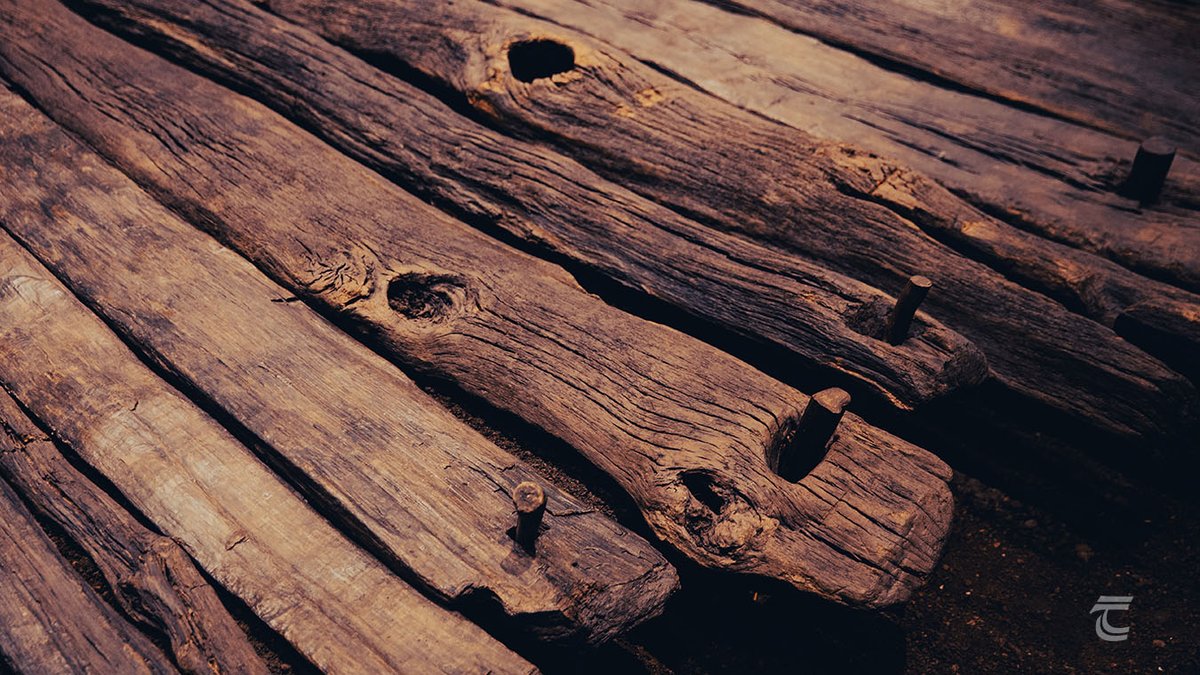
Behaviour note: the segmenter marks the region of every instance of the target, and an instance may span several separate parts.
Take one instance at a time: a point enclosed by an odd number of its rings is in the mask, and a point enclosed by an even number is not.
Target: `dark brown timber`
[[[920,584],[937,559],[952,510],[947,467],[930,454],[848,415],[826,458],[796,485],[780,478],[767,466],[766,455],[808,398],[719,351],[668,328],[621,312],[582,291],[561,269],[515,251],[432,208],[261,106],[92,27],[53,2],[5,5],[0,17],[13,39],[0,43],[0,68],[44,108],[173,207],[248,256],[285,285],[373,337],[379,348],[404,363],[445,380],[566,440],[627,490],[658,537],[705,566],[770,576],[841,602],[873,607],[900,601]],[[108,315],[147,343],[175,334],[159,313],[124,299],[131,292],[146,293],[147,284],[121,280],[147,274],[123,265],[121,274],[77,262],[73,247],[51,243],[80,233],[47,223],[41,205],[28,204],[24,240],[70,273],[81,293],[110,287],[98,305],[128,306]],[[538,558],[525,564],[553,561],[554,532],[580,516],[553,517],[562,496],[550,495],[549,528],[539,537]],[[508,488],[524,478],[510,470],[498,485],[506,514],[487,517],[493,525],[512,519]],[[197,368],[194,379],[211,391],[229,369]],[[323,387],[361,386],[361,375],[332,377]],[[58,192],[75,196],[80,171],[71,169]],[[289,305],[260,303],[249,310],[260,325],[267,311]],[[94,245],[115,246],[97,232]],[[511,547],[516,544],[501,530],[496,534]],[[137,230],[163,230],[157,221]],[[108,253],[90,258],[114,264]],[[478,475],[452,460],[463,475]],[[180,371],[181,354],[170,360]]]
[[[787,349],[809,370],[830,370],[905,410],[982,380],[987,368],[979,349],[922,314],[911,343],[893,349],[860,318],[870,307],[892,303],[885,295],[858,282],[736,236],[709,229],[610,182],[541,145],[514,140],[455,113],[430,94],[382,72],[297,26],[236,0],[89,2],[88,9],[102,11],[105,23],[160,46],[183,62],[235,87],[303,124],[348,154],[465,217],[480,221],[597,271],[635,291],[646,292],[728,330]]]
[[[243,633],[183,549],[168,537],[150,531],[68,462],[49,438],[39,430],[7,394],[0,390],[0,475],[15,487],[37,513],[55,524],[64,534],[85,551],[98,568],[125,613],[139,625],[166,638],[174,661],[182,671],[195,675],[230,673],[255,675],[269,672]]]
[[[677,583],[674,571],[649,543],[558,490],[547,488],[556,506],[536,565],[505,534],[511,514],[510,488],[536,474],[450,414],[389,363],[323,320],[305,305],[274,302],[289,295],[240,258],[162,207],[123,175],[15,97],[6,94],[9,126],[0,130],[0,156],[16,170],[1,190],[3,225],[134,343],[260,438],[294,479],[348,528],[360,532],[379,555],[445,603],[463,603],[471,593],[490,593],[513,625],[547,638],[579,637],[602,641],[659,612]],[[417,312],[436,311],[443,299],[416,282],[404,308]]]
[[[270,8],[357,52],[394,60],[465,100],[479,114],[520,136],[547,140],[610,179],[720,229],[739,231],[881,288],[897,288],[916,271],[936,274],[940,290],[925,303],[926,310],[983,347],[993,372],[1012,391],[1108,433],[1140,452],[1165,453],[1191,447],[1200,400],[1189,381],[1101,326],[937,242],[930,233],[953,240],[963,230],[979,234],[1006,228],[920,175],[850,147],[829,145],[685,87],[618,51],[562,27],[479,2],[429,3],[404,0],[366,0],[349,5],[321,0],[271,0]],[[1114,319],[1139,290],[1166,316],[1142,316],[1159,326],[1187,324],[1186,342],[1200,345],[1200,306],[1100,275],[1091,267],[1066,267],[1052,281]],[[571,47],[571,68],[526,84],[511,75],[510,47],[528,40],[553,40]],[[1043,269],[1043,256],[1006,259],[1005,273],[1019,278],[1028,268]],[[1061,265],[1071,265],[1079,251],[1050,243]]]
[[[374,674],[396,672],[532,672],[532,666],[460,616],[438,607],[338,533],[228,432],[155,375],[94,315],[9,235],[1,235],[0,246],[0,383],[64,444],[107,479],[137,509],[177,542],[211,575],[324,672]],[[31,110],[5,92],[1,98],[6,131],[15,119],[30,120]],[[123,198],[139,199],[126,190],[94,192],[114,209],[130,206]],[[4,185],[29,182],[29,167],[16,177],[6,156]],[[112,171],[99,163],[71,167],[80,171]],[[21,551],[21,546],[5,545],[0,550]],[[212,304],[222,303],[222,296],[211,296]]]
[[[8,484],[0,479],[0,670],[6,666],[18,673],[81,673],[85,672],[126,674],[175,673],[175,668],[149,640],[124,620],[93,591],[62,557]],[[21,440],[8,436],[9,429],[5,426],[0,451]],[[0,405],[4,405],[7,395],[0,391]]]

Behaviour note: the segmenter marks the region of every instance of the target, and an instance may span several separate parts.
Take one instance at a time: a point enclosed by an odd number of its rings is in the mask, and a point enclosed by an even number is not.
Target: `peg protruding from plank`
[[[803,478],[824,456],[825,452],[852,398],[845,390],[838,388],[831,388],[819,392],[811,397],[799,420],[793,437],[790,443],[780,451],[777,472],[782,477],[792,482],[796,482]]]
[[[517,512],[517,522],[515,534],[515,539],[524,548],[532,554],[546,507],[546,499],[543,489],[536,483],[526,481],[517,485],[512,494],[513,501]]]
[[[1141,144],[1138,149],[1127,179],[1122,190],[1125,195],[1144,204],[1154,202],[1160,194],[1175,156],[1176,148],[1164,137],[1152,137]]]
[[[886,336],[889,343],[895,345],[902,343],[908,336],[910,326],[915,313],[925,298],[933,282],[925,276],[918,275],[910,277],[897,299],[896,303],[888,318],[886,330]]]

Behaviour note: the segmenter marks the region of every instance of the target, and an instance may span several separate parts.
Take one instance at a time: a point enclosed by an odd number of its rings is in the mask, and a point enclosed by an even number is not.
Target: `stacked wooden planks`
[[[0,0],[0,334],[1,506],[12,513],[11,533],[41,542],[12,565],[24,589],[0,632],[0,656],[20,668],[261,672],[263,667],[201,570],[325,671],[530,671],[531,664],[483,631],[560,641],[604,641],[659,613],[679,581],[652,544],[588,507],[450,415],[396,367],[436,379],[565,441],[628,493],[658,543],[705,567],[772,578],[839,603],[876,609],[904,601],[935,567],[951,519],[950,469],[931,454],[843,410],[849,397],[834,389],[810,398],[708,343],[604,301],[642,296],[783,357],[774,365],[809,390],[840,384],[886,419],[969,412],[983,390],[1170,463],[1195,447],[1200,342],[1194,164],[1181,159],[1159,204],[1127,209],[1113,193],[1122,167],[1105,155],[1127,110],[1083,126],[1079,94],[1008,106],[1001,90],[983,99],[899,74],[791,32],[818,32],[789,2],[735,3],[741,13],[687,0],[428,2],[294,0],[73,0]],[[25,506],[95,560],[118,610],[87,588],[41,533]],[[532,542],[515,537],[512,489],[531,480],[545,492],[547,509]],[[920,273],[935,278],[926,306],[898,336],[895,294]],[[1048,134],[1076,151],[1032,148],[1020,134]],[[565,268],[603,280],[605,298],[587,292]],[[45,628],[70,607],[78,613],[58,637]],[[988,414],[983,432],[1022,422]],[[898,60],[904,47],[890,35],[880,53]]]

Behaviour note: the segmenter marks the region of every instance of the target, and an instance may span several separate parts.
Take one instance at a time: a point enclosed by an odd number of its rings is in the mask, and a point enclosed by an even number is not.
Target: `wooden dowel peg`
[[[907,337],[915,313],[925,298],[932,285],[932,281],[925,276],[911,276],[900,294],[893,309],[888,318],[886,330],[886,336],[889,343],[895,345],[902,343]]]
[[[513,491],[512,496],[517,515],[517,522],[515,534],[515,539],[524,548],[532,554],[546,507],[546,498],[543,490],[538,484],[527,481],[518,484]]]
[[[1129,174],[1122,191],[1125,195],[1145,204],[1154,202],[1160,194],[1175,156],[1176,148],[1164,137],[1153,137],[1143,142],[1138,149]]]
[[[780,451],[777,473],[782,477],[793,482],[800,480],[817,464],[823,459],[826,450],[851,400],[850,394],[839,388],[831,388],[819,392],[812,396],[801,416],[791,442]]]

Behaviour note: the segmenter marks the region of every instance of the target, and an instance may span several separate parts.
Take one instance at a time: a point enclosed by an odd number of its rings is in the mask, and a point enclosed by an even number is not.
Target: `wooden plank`
[[[563,2],[552,0],[499,0],[503,4],[588,34],[674,74],[677,78],[738,105],[829,140],[847,142],[898,160],[934,178],[982,209],[1030,232],[1106,257],[1132,270],[1195,291],[1200,290],[1200,166],[1182,155],[1173,164],[1164,194],[1153,205],[1142,205],[1118,192],[1128,173],[1137,142],[898,73],[763,19],[728,12],[690,0],[606,0]],[[1008,256],[1038,256],[1016,249]],[[865,12],[894,6],[874,3]],[[1025,238],[1014,233],[1006,239],[1016,243]],[[975,247],[982,254],[995,256],[984,247]]]
[[[435,3],[370,0],[336,8],[327,0],[271,0],[270,9],[358,52],[399,63],[472,106],[475,112],[518,135],[544,139],[610,179],[720,229],[743,232],[881,288],[900,288],[909,276],[920,273],[935,279],[939,290],[924,303],[929,312],[982,347],[997,378],[1014,393],[1141,449],[1148,445],[1170,457],[1194,433],[1200,401],[1190,382],[1109,331],[952,249],[965,233],[998,249],[1012,230],[970,207],[923,176],[848,147],[826,144],[683,86],[621,52],[562,27],[479,2]],[[1189,326],[1186,343],[1200,345],[1200,311],[1193,297],[1178,299],[1147,284],[1132,286],[1092,264],[1081,265],[1074,249],[1044,242],[1037,258],[1001,259],[1004,273],[1036,277],[1049,269],[1058,271],[1045,282],[1087,301],[1078,309],[1123,308],[1143,298],[1171,316],[1154,318],[1158,326]],[[527,83],[512,74],[511,56],[516,45],[518,69],[525,67],[527,50],[548,43],[569,46],[572,59],[548,62],[565,70]]]
[[[113,673],[176,673],[170,661],[143,635],[125,621],[93,591],[62,557],[8,484],[0,479],[0,667],[8,666],[18,673],[55,673],[84,672]],[[10,444],[6,437],[1,443]]]
[[[188,64],[232,85],[301,123],[353,157],[469,219],[486,223],[598,272],[628,288],[649,293],[725,329],[790,351],[806,368],[833,372],[902,409],[911,409],[981,380],[987,369],[979,350],[923,314],[910,342],[894,347],[851,318],[865,313],[862,309],[893,302],[887,296],[862,284],[741,238],[712,230],[607,181],[543,146],[511,139],[455,113],[426,92],[383,73],[302,29],[238,1],[122,2],[99,0],[86,5],[104,14],[105,23],[139,39],[156,41]]]
[[[177,210],[231,243],[299,295],[348,320],[391,357],[443,379],[566,440],[631,494],[655,534],[702,565],[772,577],[841,602],[874,607],[901,601],[934,566],[952,514],[947,467],[929,454],[848,415],[825,456],[798,485],[779,478],[766,464],[768,449],[786,444],[808,398],[702,342],[616,310],[582,291],[561,269],[512,250],[433,209],[260,106],[97,30],[50,2],[29,11],[7,10],[15,38],[4,45],[3,69],[47,110]],[[157,314],[138,340],[159,340],[168,327]],[[38,236],[71,236],[61,228],[41,227]],[[211,382],[224,373],[207,371],[195,381]],[[102,303],[118,305],[124,295],[115,292]],[[273,307],[265,305],[253,313],[256,323]],[[330,380],[338,384],[362,379],[357,374]],[[112,312],[113,321],[129,321],[122,312]]]
[[[54,432],[57,438],[108,479],[133,506],[184,547],[203,568],[322,670],[340,673],[423,672],[532,672],[532,667],[465,619],[436,606],[334,530],[227,432],[149,370],[58,281],[7,234],[0,241],[0,383]],[[30,171],[6,163],[6,183],[26,181]],[[29,118],[4,94],[3,113]],[[107,194],[114,205],[127,194]]]
[[[1195,66],[1200,53],[1195,30],[1200,21],[1200,11],[1194,3],[1165,0],[1063,0],[1012,2],[1001,0],[972,0],[952,3],[911,0],[883,3],[867,3],[839,0],[711,0],[715,4],[764,15],[798,31],[947,84],[1118,133],[1129,138],[1167,133],[1194,154],[1200,152],[1200,98],[1200,75]]]
[[[510,490],[524,480],[540,480],[532,470],[459,421],[386,361],[324,321],[304,305],[276,302],[289,294],[247,263],[169,212],[120,173],[10,94],[11,126],[0,133],[2,157],[18,170],[0,192],[5,196],[4,225],[124,335],[269,446],[282,468],[345,527],[359,533],[377,555],[442,601],[457,606],[476,593],[490,593],[513,624],[547,638],[606,639],[659,612],[677,583],[674,571],[649,543],[548,484],[545,488],[552,507],[536,558],[522,553],[505,531],[516,524]]]
[[[0,474],[14,486],[37,513],[52,522],[89,555],[112,590],[123,611],[144,628],[165,637],[175,664],[184,672],[201,675],[224,672],[266,675],[268,670],[213,590],[180,546],[170,538],[150,531],[69,463],[45,434],[28,418],[7,393],[0,391],[0,425],[6,433],[0,437]]]

